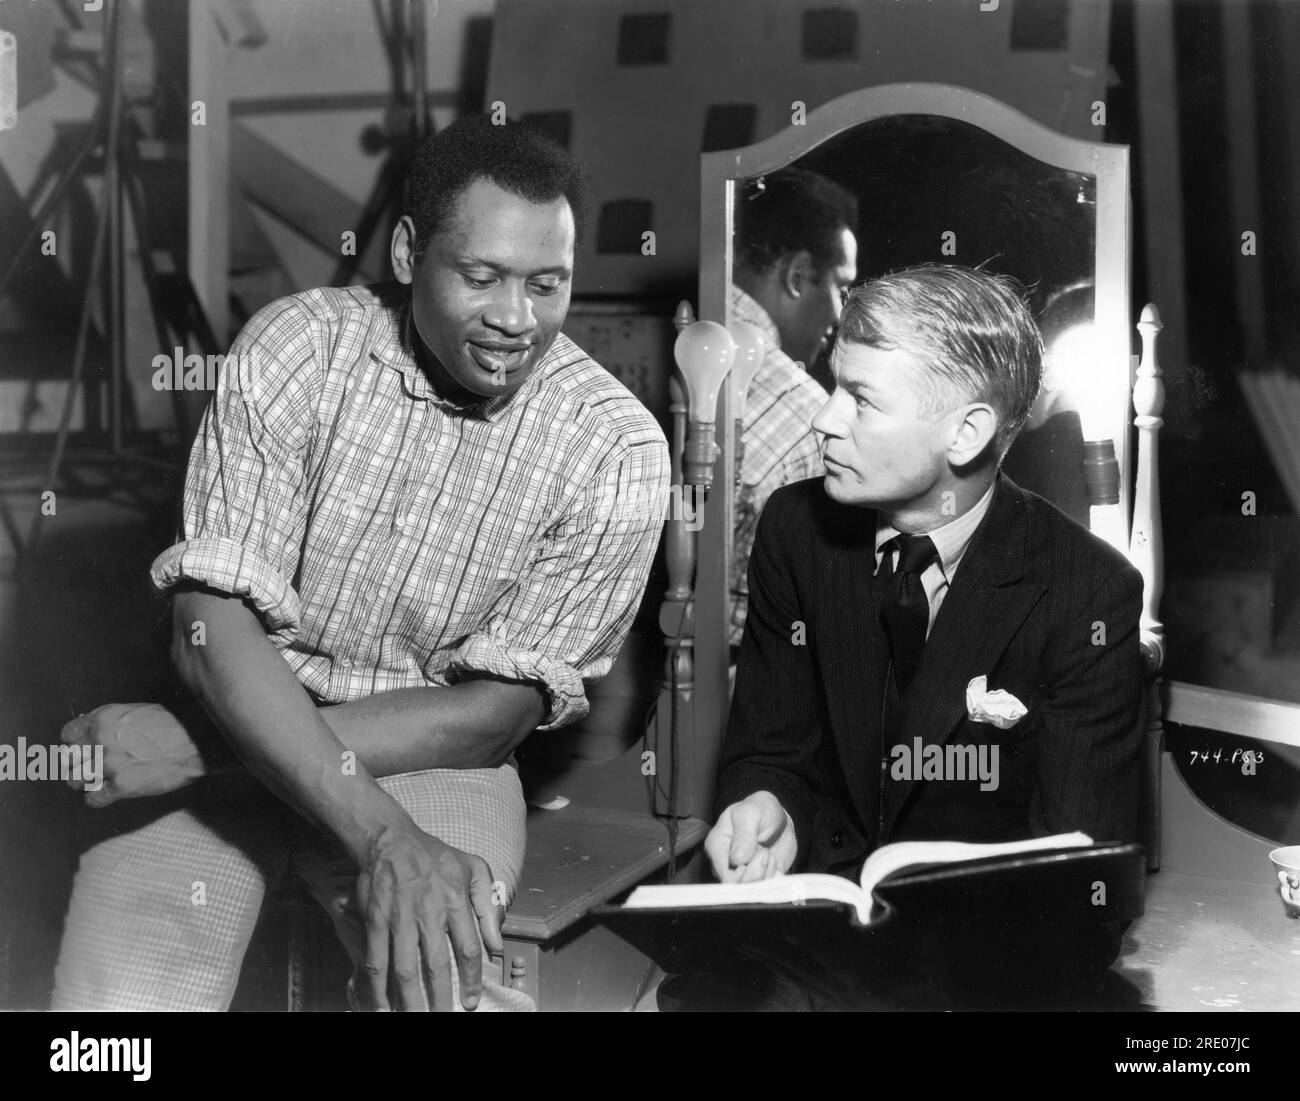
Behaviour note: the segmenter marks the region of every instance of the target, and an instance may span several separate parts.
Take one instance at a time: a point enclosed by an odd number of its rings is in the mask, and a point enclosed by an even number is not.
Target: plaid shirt
[[[810,423],[827,399],[827,392],[781,350],[779,330],[762,306],[740,288],[731,287],[731,318],[754,325],[765,334],[770,348],[749,387],[742,436],[744,451],[736,503],[731,574],[731,608],[730,643],[740,644],[748,606],[747,569],[759,516],[770,495],[780,486],[813,477],[821,477],[825,472],[819,439]]]
[[[587,713],[584,684],[608,672],[637,611],[660,528],[669,474],[666,442],[654,419],[624,387],[561,334],[520,391],[465,408],[437,396],[408,344],[409,291],[393,286],[318,289],[275,301],[249,321],[232,347],[190,455],[180,541],[155,559],[150,573],[160,590],[189,579],[247,599],[259,611],[269,636],[317,703],[339,703],[398,688],[452,684],[467,671],[541,683],[550,703],[542,729],[559,727]]]

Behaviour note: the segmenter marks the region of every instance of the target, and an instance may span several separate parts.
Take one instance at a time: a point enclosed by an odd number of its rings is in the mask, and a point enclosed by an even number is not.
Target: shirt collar
[[[371,354],[398,372],[407,394],[416,400],[429,401],[445,410],[448,414],[493,421],[518,401],[523,401],[536,392],[543,374],[554,352],[554,343],[519,390],[483,401],[467,404],[454,402],[443,397],[436,391],[419,363],[415,350],[410,294],[408,290],[399,306],[384,310],[371,344]]]
[[[985,493],[971,509],[942,526],[927,533],[932,540],[939,555],[939,564],[946,580],[950,585],[958,566],[976,530],[989,509],[997,480],[996,476]],[[901,533],[883,520],[877,526],[875,545],[878,562],[883,544]]]
[[[780,334],[776,325],[767,312],[758,302],[739,287],[733,284],[731,288],[731,311],[733,319],[751,324],[758,328],[770,342],[770,347],[779,350],[781,346]]]

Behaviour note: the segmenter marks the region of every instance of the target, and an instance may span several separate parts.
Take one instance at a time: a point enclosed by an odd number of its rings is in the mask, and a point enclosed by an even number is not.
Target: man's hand
[[[449,950],[455,953],[462,1005],[469,1011],[477,1007],[482,988],[483,944],[497,954],[504,950],[500,930],[501,915],[493,895],[489,866],[479,857],[456,849],[414,827],[386,830],[372,843],[357,880],[356,897],[366,929],[365,974],[355,979],[375,1010],[452,1010],[452,980]],[[435,1004],[428,1006],[425,995],[426,983]]]
[[[86,786],[84,779],[68,781],[76,789],[86,788],[85,802],[89,807],[104,807],[120,799],[163,794],[186,786],[205,774],[206,768],[197,746],[184,725],[170,710],[158,704],[109,704],[71,720],[61,729],[60,740],[65,744],[104,748],[102,784],[97,791]]]
[[[744,882],[769,878],[786,873],[793,864],[797,854],[797,843],[793,828],[783,807],[771,792],[759,791],[728,807],[722,814],[706,839],[705,850],[711,861],[714,873],[723,882]]]

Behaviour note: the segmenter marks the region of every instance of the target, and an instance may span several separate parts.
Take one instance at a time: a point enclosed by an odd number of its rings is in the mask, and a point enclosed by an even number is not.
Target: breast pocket
[[[966,743],[976,745],[981,768],[994,774],[992,781],[1000,798],[1013,802],[1024,802],[1029,798],[1036,783],[1039,744],[1038,736],[1042,724],[1041,709],[1031,708],[1023,718],[1013,726],[1005,730],[989,723],[966,719],[960,736]]]

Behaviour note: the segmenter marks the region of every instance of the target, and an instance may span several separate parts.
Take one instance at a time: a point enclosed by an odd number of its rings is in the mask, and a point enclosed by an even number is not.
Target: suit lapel
[[[989,673],[1047,587],[1040,581],[1025,578],[1026,549],[1029,537],[1028,511],[1022,492],[1001,474],[988,512],[973,536],[930,632],[915,676],[903,702],[902,743],[912,748],[919,737],[923,746],[944,744],[965,714],[965,692],[970,679]],[[883,840],[887,838],[916,781],[911,779],[891,780],[885,787]]]

